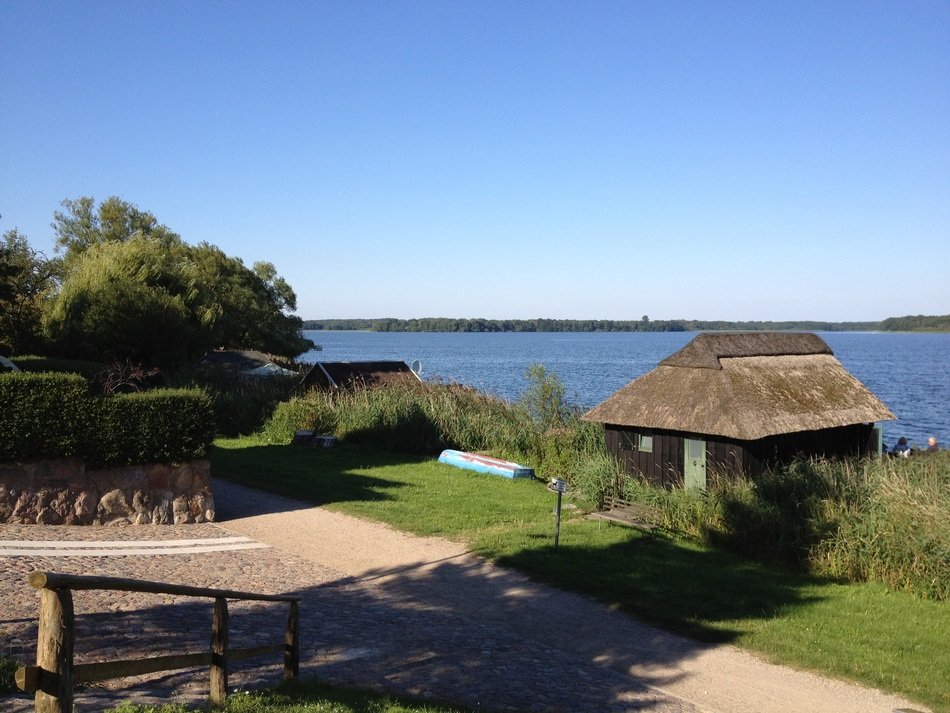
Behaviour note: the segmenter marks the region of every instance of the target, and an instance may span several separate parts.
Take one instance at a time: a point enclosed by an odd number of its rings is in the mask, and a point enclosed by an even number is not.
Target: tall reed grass
[[[919,593],[940,600],[950,599],[950,451],[916,456],[909,459],[897,458],[827,465],[838,491],[835,495],[835,529],[811,550],[809,561],[816,572],[850,580],[873,580],[883,582],[891,588]]]
[[[287,443],[297,429],[305,429],[335,435],[342,440],[368,444],[398,452],[435,453],[444,448],[491,452],[508,456],[525,456],[535,452],[538,446],[538,434],[526,412],[506,402],[458,385],[396,383],[377,387],[335,391],[313,391],[280,404],[262,432],[262,437],[270,443]]]
[[[910,458],[801,459],[753,480],[714,479],[706,493],[681,490],[662,490],[623,474],[621,492],[625,498],[648,504],[661,515],[663,527],[711,545],[735,551],[762,561],[795,566],[817,575],[850,581],[877,581],[895,589],[938,600],[950,599],[950,451]]]

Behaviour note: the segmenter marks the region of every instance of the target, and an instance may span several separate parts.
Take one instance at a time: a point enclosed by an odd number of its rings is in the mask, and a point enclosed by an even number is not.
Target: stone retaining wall
[[[207,459],[172,465],[156,464],[88,470],[83,462],[73,459],[26,463],[0,464],[0,523],[58,525],[179,524],[208,522],[214,520],[214,503],[210,481],[210,465]]]

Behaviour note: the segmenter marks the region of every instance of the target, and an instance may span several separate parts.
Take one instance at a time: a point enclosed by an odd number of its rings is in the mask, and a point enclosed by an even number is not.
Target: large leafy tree
[[[91,246],[72,260],[69,271],[48,315],[47,325],[50,335],[62,351],[76,356],[107,361],[128,361],[153,366],[172,367],[182,365],[199,356],[202,347],[187,305],[176,261],[170,251],[156,241],[138,237],[124,242],[101,243]]]
[[[274,266],[268,262],[257,262],[249,270],[240,259],[230,257],[214,246],[203,243],[187,249],[187,259],[182,262],[192,306],[199,321],[206,328],[212,346],[234,348],[251,348],[286,356],[296,356],[312,346],[311,342],[301,336],[302,321],[289,313],[296,309],[296,295],[286,281],[278,275]]]
[[[75,256],[49,315],[47,328],[62,349],[90,358],[131,362],[170,368],[194,362],[212,347],[251,348],[289,357],[295,357],[313,344],[300,335],[301,320],[287,312],[295,307],[296,296],[270,263],[262,263],[249,270],[239,259],[228,256],[218,248],[204,243],[196,246],[139,235],[120,241],[96,241]]]
[[[45,255],[31,247],[27,238],[15,228],[6,232],[0,242],[0,341],[12,354],[22,354],[36,349],[42,342],[42,312],[45,301],[56,287],[61,269],[60,260],[47,259]]]

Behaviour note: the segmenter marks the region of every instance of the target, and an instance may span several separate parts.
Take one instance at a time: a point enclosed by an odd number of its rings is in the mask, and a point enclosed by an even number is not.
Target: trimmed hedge
[[[0,374],[0,412],[4,416],[0,431],[0,462],[26,461],[68,457],[80,458],[91,465],[105,466],[184,461],[207,457],[214,435],[213,403],[201,390],[165,389],[148,392],[99,397],[90,394],[87,381],[78,375],[24,372]]]
[[[85,360],[70,359],[32,355],[19,355],[11,359],[24,372],[40,373],[45,372],[53,372],[79,374],[88,378],[92,378],[107,369],[107,365],[101,362]]]
[[[0,462],[35,460],[48,458],[81,457],[90,439],[89,411],[93,401],[86,379],[76,374],[12,372],[0,375],[0,411],[3,415],[0,427]]]
[[[214,412],[212,400],[202,391],[182,389],[162,389],[145,392],[115,395],[98,400],[98,420],[99,432],[94,440],[97,450],[88,454],[87,459],[91,464],[124,465],[159,462],[176,462],[206,457],[214,437]]]

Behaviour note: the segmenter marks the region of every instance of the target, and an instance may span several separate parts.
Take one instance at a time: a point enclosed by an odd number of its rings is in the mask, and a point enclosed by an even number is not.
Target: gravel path
[[[925,708],[880,692],[772,665],[729,646],[708,646],[649,627],[580,596],[551,589],[465,552],[459,544],[435,538],[417,538],[390,528],[216,480],[214,487],[219,523],[182,526],[105,528],[0,526],[0,650],[32,660],[38,595],[26,584],[26,573],[35,569],[75,573],[92,573],[301,596],[302,676],[457,702],[484,711],[615,711],[775,713],[783,712],[873,713]],[[201,649],[208,645],[211,603],[177,597],[106,592],[76,592],[77,661]],[[201,700],[207,696],[207,671],[191,671],[104,683],[77,692],[76,711],[98,711],[117,701]],[[285,618],[284,606],[231,604],[232,647],[279,642]],[[96,555],[77,554],[75,545],[64,554],[3,555],[3,541],[112,541]],[[229,682],[238,690],[276,682],[282,669],[278,660],[234,663]],[[0,699],[1,710],[17,713],[33,710],[27,697]],[[255,549],[225,549],[237,536],[268,546]],[[212,541],[212,551],[190,552],[184,540]],[[116,540],[136,548],[137,554],[122,554]],[[156,554],[142,554],[152,539]]]

